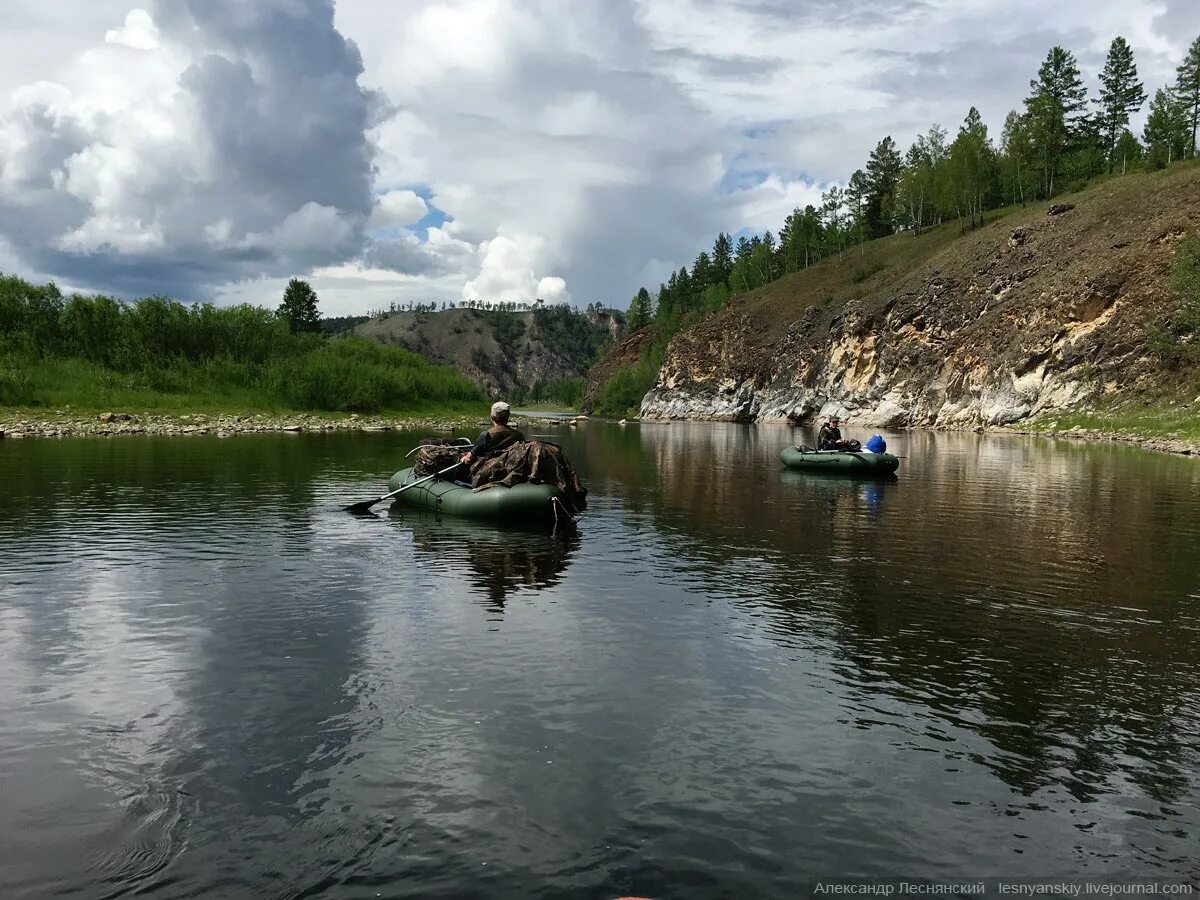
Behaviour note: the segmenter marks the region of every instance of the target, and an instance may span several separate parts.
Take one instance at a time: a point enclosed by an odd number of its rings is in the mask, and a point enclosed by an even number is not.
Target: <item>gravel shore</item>
[[[81,416],[63,412],[36,417],[5,416],[0,410],[0,438],[11,439],[43,437],[117,436],[122,435],[215,435],[221,437],[252,433],[301,432],[380,432],[394,430],[419,430],[443,433],[464,432],[477,427],[480,420],[471,418],[362,416],[355,414],[334,418],[304,414],[288,415],[262,414],[215,414],[169,415],[108,412],[92,416]]]
[[[1051,438],[1122,443],[1136,445],[1145,449],[1181,455],[1200,455],[1200,443],[1181,439],[1142,436],[1131,434],[1076,427],[1064,430],[1044,430],[1005,428],[987,429],[994,433],[1029,435]]]

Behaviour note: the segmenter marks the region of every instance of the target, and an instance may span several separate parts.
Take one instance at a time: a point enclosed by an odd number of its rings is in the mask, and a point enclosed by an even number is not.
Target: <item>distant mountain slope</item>
[[[431,362],[452,367],[481,386],[492,397],[506,396],[515,389],[529,389],[539,382],[584,376],[595,359],[624,336],[625,320],[619,312],[591,308],[583,312],[566,307],[549,307],[525,312],[515,312],[459,308],[435,312],[395,312],[373,319],[353,328],[351,334],[418,352]]]

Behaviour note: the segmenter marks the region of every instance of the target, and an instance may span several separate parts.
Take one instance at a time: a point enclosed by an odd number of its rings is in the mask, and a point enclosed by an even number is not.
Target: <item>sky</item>
[[[1170,81],[1187,47],[1200,33],[1200,2],[1193,0],[676,0],[204,0],[41,0],[7,9],[0,37],[0,271],[129,298],[161,293],[189,301],[277,303],[289,277],[306,277],[319,293],[324,315],[350,315],[409,301],[530,300],[625,307],[640,285],[652,289],[710,245],[718,232],[777,230],[787,214],[861,167],[878,139],[891,134],[902,149],[935,122],[953,131],[974,104],[997,139],[1006,112],[1019,106],[1048,49],[1058,43],[1075,53],[1093,97],[1108,44],[1119,33],[1131,43],[1148,94]]]

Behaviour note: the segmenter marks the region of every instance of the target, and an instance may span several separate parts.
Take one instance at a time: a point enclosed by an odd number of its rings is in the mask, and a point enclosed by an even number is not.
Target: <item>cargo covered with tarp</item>
[[[470,448],[470,444],[461,439],[451,440],[434,438],[422,440],[416,451],[413,467],[415,473],[422,476],[432,475],[454,465]]]
[[[548,484],[557,487],[570,515],[579,515],[586,507],[586,489],[560,447],[556,444],[534,440],[518,443],[499,453],[474,465],[471,471],[471,485],[476,492],[500,485],[510,487],[520,483]]]

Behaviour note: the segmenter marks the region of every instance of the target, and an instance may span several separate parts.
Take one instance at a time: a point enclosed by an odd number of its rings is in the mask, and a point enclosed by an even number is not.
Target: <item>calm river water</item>
[[[814,876],[965,878],[1076,876],[1200,880],[1200,461],[1113,447],[983,435],[889,434],[890,450],[907,455],[896,482],[862,482],[782,471],[777,451],[802,435],[786,427],[689,424],[616,426],[595,421],[555,431],[590,486],[590,509],[576,535],[547,538],[404,513],[352,518],[338,504],[377,496],[417,435],[301,435],[0,441],[0,897],[148,897],[693,898],[800,897]]]

